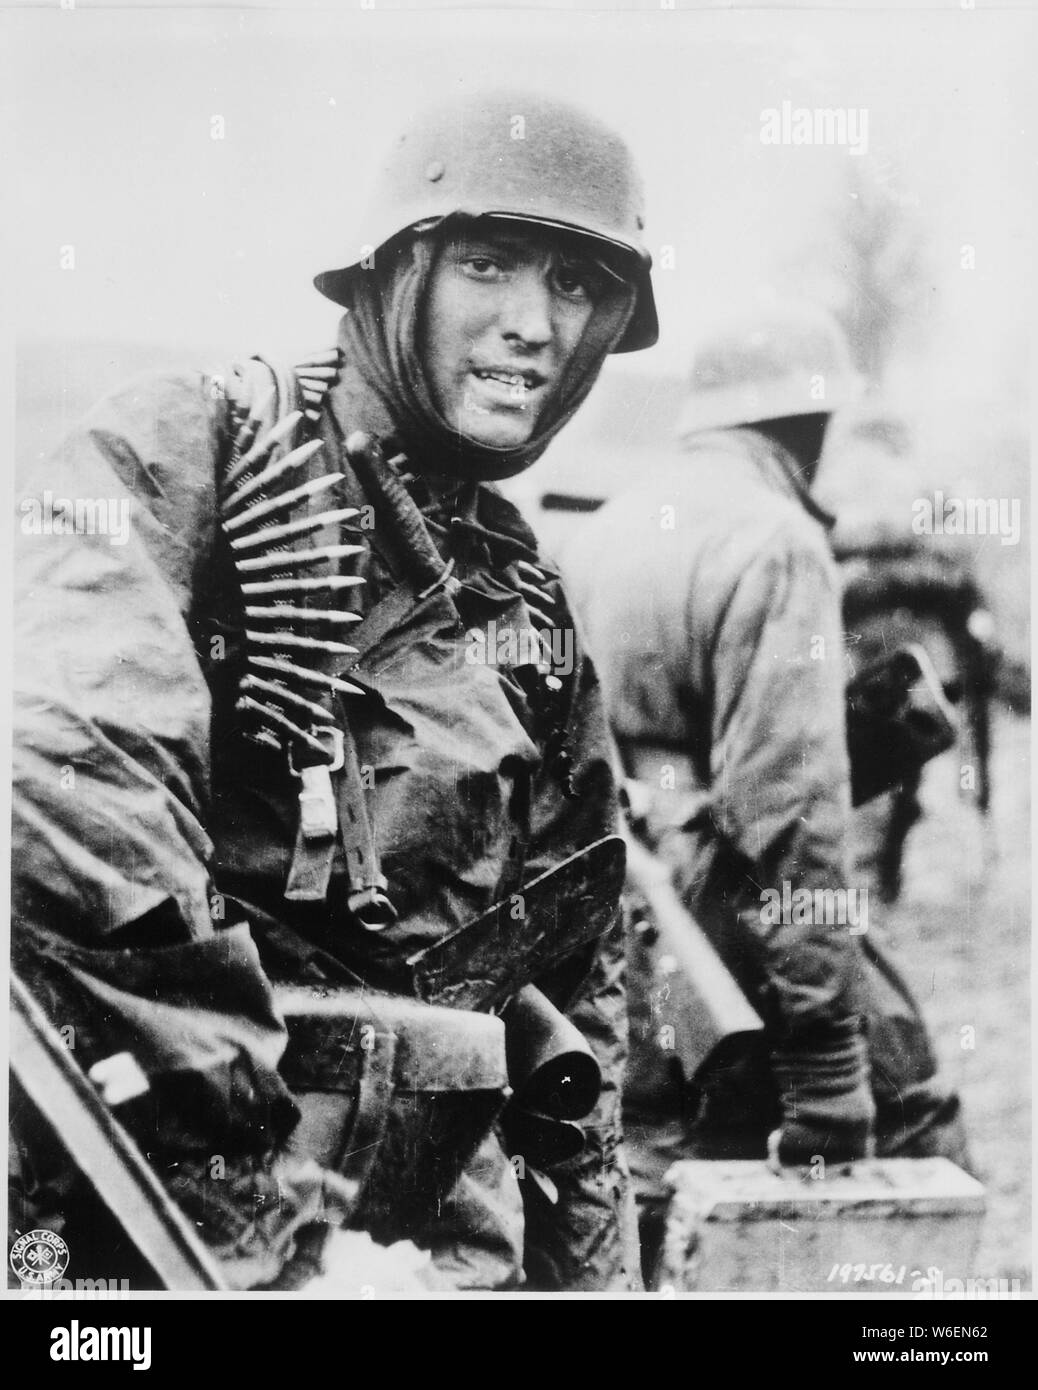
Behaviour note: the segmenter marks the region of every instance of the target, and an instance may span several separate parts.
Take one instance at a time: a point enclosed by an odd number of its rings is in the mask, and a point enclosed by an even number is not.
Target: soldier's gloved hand
[[[772,1067],[779,1091],[782,1114],[781,1125],[769,1144],[769,1155],[783,1167],[809,1163],[820,1154],[828,1164],[847,1162],[871,1155],[875,1114],[865,1038],[855,1017],[814,1027],[792,1038],[772,1052]]]

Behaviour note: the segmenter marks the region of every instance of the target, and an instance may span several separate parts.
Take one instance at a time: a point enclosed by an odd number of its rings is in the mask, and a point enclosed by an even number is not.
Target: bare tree
[[[829,219],[820,226],[816,244],[802,251],[795,266],[787,268],[796,290],[820,301],[832,311],[846,331],[857,365],[873,387],[880,384],[893,348],[924,334],[926,321],[932,313],[936,287],[929,274],[929,246],[914,202],[898,193],[891,165],[876,171],[857,160],[849,160],[838,202]]]

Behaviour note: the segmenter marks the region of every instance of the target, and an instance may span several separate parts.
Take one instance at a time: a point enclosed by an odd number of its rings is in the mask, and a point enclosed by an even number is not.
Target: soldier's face
[[[563,240],[552,232],[476,225],[445,242],[435,262],[426,301],[420,341],[428,382],[439,412],[456,431],[482,445],[501,448],[519,448],[533,436],[545,405],[557,389],[606,286],[607,272],[581,249],[580,239]]]

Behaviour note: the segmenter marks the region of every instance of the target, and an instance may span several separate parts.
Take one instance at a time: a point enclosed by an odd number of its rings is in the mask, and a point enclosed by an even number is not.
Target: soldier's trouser
[[[969,1172],[970,1165],[958,1096],[942,1081],[925,1020],[912,991],[883,942],[881,930],[871,923],[868,932],[857,938],[859,951],[854,997],[866,1025],[873,1097],[876,1105],[876,1153],[884,1157],[945,1156]],[[780,1108],[768,1060],[765,1032],[722,1074],[713,1076],[700,1097],[693,1097],[687,1111],[689,1142],[695,1149],[693,1157],[732,1158],[763,1157],[768,1134],[781,1122]],[[750,999],[756,996],[744,963],[729,953],[728,964]],[[724,957],[731,944],[715,926],[714,943]]]
[[[641,1287],[633,1192],[621,1148],[620,1086],[627,1048],[626,1002],[622,928],[618,922],[595,948],[590,963],[574,962],[573,976],[556,1001],[587,1040],[602,1071],[602,1092],[598,1105],[580,1125],[587,1135],[583,1154],[547,1170],[559,1200],[548,1201],[532,1172],[539,1165],[532,1155],[506,1151],[496,1128],[468,1161],[460,1178],[428,1218],[417,1221],[401,1218],[402,1203],[386,1188],[385,1218],[372,1233],[382,1243],[408,1238],[431,1253],[443,1287],[466,1289],[611,1290]],[[249,917],[261,920],[268,933],[278,925],[250,904]],[[283,935],[277,939],[286,958],[294,942]],[[305,975],[306,966],[291,962],[294,978]]]
[[[434,1227],[423,1237],[417,1232],[420,1244],[430,1249],[441,1288],[463,1290],[506,1290],[521,1287],[523,1250],[523,1203],[516,1172],[495,1134],[489,1134],[470,1161],[458,1182],[444,1202]]]

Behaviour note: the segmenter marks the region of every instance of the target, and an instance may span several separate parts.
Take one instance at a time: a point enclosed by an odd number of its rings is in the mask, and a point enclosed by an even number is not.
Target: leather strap
[[[362,1186],[375,1161],[386,1127],[393,1099],[397,1038],[392,1031],[378,1031],[375,1036],[375,1045],[369,1050],[362,1049],[363,1059],[351,1124],[343,1136],[343,1141],[335,1163],[336,1170]]]
[[[320,838],[307,836],[304,827],[304,819],[301,815],[290,868],[284,892],[285,899],[290,901],[317,902],[325,901],[334,863],[337,842],[335,833]],[[334,803],[338,812],[337,799]]]
[[[373,830],[367,808],[366,789],[363,783],[356,748],[351,731],[344,724],[343,765],[333,780],[350,891],[348,900],[351,914],[368,931],[380,931],[395,921],[397,914],[387,894],[387,882],[382,873]]]

